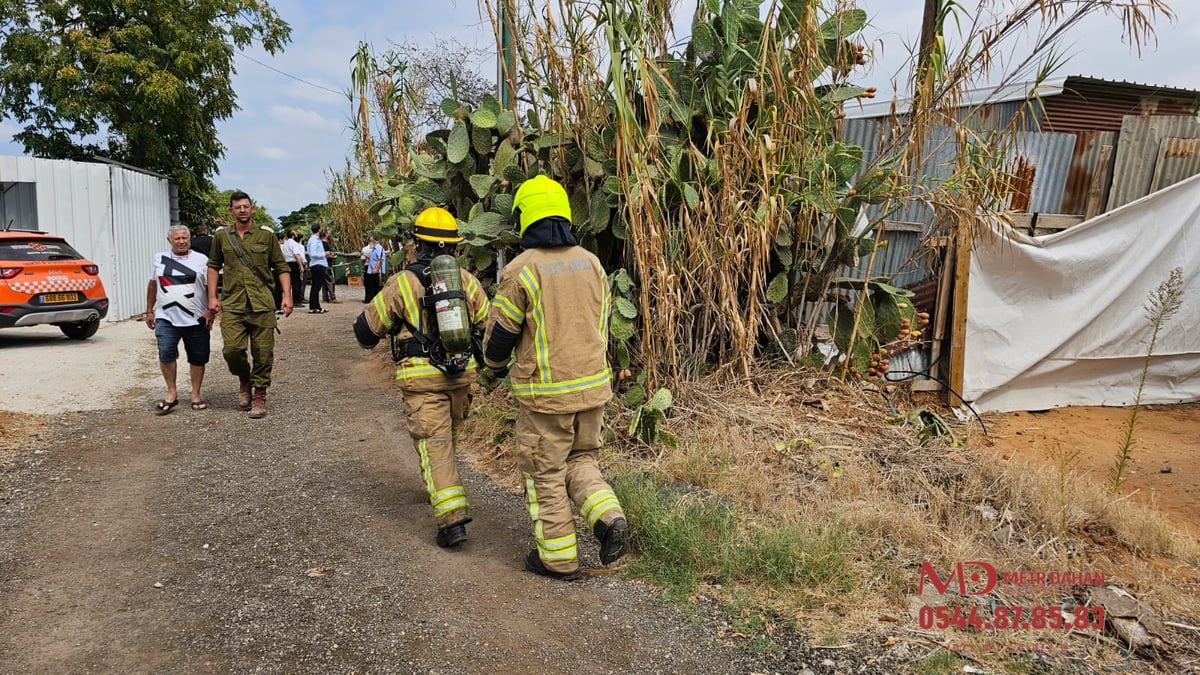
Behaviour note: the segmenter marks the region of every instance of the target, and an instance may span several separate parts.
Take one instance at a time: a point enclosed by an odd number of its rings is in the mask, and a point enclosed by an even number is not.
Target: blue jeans
[[[179,358],[178,345],[182,338],[187,356],[187,360],[190,365],[203,366],[209,361],[210,351],[210,331],[204,324],[193,326],[176,326],[163,319],[155,319],[155,336],[157,340],[159,356],[159,362],[166,363],[175,361]]]

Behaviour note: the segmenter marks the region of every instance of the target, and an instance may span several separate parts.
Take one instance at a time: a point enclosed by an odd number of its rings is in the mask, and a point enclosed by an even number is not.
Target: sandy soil
[[[1134,501],[1155,506],[1170,518],[1175,525],[1195,536],[1200,536],[1200,403],[1170,406],[1152,406],[1141,409],[1135,428],[1133,450],[1123,489]],[[1076,407],[1037,412],[1018,412],[987,417],[995,449],[1015,459],[1038,459],[1052,463],[1063,453],[1076,456],[1071,464],[1087,479],[1106,485],[1123,438],[1131,410],[1126,408]]]

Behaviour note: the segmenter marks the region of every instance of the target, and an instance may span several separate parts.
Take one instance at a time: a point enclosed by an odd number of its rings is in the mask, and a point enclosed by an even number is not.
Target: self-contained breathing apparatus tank
[[[430,267],[430,282],[429,297],[432,302],[438,332],[444,351],[451,356],[469,352],[471,345],[471,326],[468,306],[461,279],[460,268],[454,256],[443,254],[433,258]]]

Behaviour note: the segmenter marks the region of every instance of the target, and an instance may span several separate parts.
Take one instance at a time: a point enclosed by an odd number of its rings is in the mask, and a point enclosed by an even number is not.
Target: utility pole
[[[510,4],[513,0],[498,0],[499,12],[498,16],[500,39],[497,68],[497,97],[503,109],[516,113],[515,70],[515,47],[510,26],[515,23],[510,17]],[[506,263],[506,251],[503,247],[496,251],[496,277],[498,282],[502,270]],[[511,9],[515,12],[515,4]]]
[[[942,28],[939,22],[939,15],[941,11],[942,0],[925,0],[923,14],[916,72],[913,84],[913,110],[926,101],[932,94],[933,75],[932,68],[932,58],[936,44],[942,33]]]
[[[497,97],[503,108],[515,112],[516,106],[516,93],[513,87],[515,78],[515,49],[511,27],[514,22],[515,5],[511,11],[509,6],[512,0],[499,0],[499,21],[500,41],[497,68]]]

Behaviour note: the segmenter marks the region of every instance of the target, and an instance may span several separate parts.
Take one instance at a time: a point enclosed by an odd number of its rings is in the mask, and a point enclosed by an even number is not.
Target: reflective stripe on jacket
[[[606,275],[597,257],[580,246],[527,249],[504,268],[491,310],[486,345],[497,324],[518,335],[515,363],[510,371],[513,390],[521,403],[538,412],[550,414],[572,413],[601,406],[612,397],[611,374],[607,361],[607,348],[610,296]]]
[[[395,331],[398,339],[414,339],[404,321],[431,337],[436,337],[436,326],[429,327],[427,313],[422,311],[420,301],[426,291],[415,273],[405,270],[390,278],[364,312],[368,325],[377,336],[384,337]],[[456,378],[448,377],[425,357],[406,357],[397,365],[395,379],[401,381],[401,387],[416,391],[439,391],[468,386],[474,381],[477,364],[472,356],[465,374]],[[460,270],[463,288],[467,296],[467,305],[473,328],[482,327],[488,315],[489,303],[481,284],[467,270]]]

